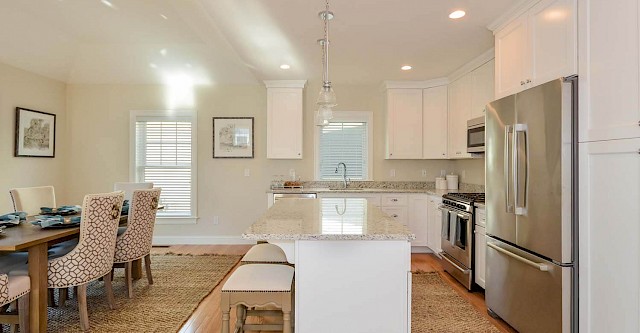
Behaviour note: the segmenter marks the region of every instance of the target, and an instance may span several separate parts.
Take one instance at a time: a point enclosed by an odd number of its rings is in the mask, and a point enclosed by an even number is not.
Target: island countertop
[[[409,241],[415,239],[415,235],[404,225],[394,220],[378,208],[368,203],[366,199],[358,198],[324,198],[320,199],[299,199],[281,200],[276,203],[262,216],[242,235],[244,239],[259,240],[405,240]]]

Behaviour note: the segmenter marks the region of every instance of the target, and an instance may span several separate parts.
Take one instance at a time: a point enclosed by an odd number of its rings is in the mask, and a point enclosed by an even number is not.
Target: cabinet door
[[[449,158],[454,159],[467,158],[472,157],[466,152],[467,122],[471,117],[471,97],[472,75],[466,75],[450,84],[449,89],[449,104],[448,127],[448,154]]]
[[[475,283],[479,285],[480,287],[485,288],[486,257],[486,229],[482,227],[476,225],[474,232],[475,242],[475,263],[474,270],[475,278],[474,276]]]
[[[448,123],[448,90],[447,86],[440,86],[423,90],[423,159],[447,159]]]
[[[416,236],[415,240],[412,242],[412,246],[427,246],[428,238],[428,209],[429,199],[427,195],[411,195],[409,198],[409,209],[408,224],[409,228]]]
[[[303,111],[302,89],[294,88],[267,88],[267,158],[274,159],[302,159],[303,118],[302,109]]]
[[[515,93],[523,89],[526,82],[528,64],[529,60],[528,37],[528,16],[524,14],[496,33],[495,38],[495,100]]]
[[[429,196],[428,221],[428,246],[434,253],[438,253],[442,251],[441,246],[441,239],[442,217],[442,213],[438,208],[441,203],[441,198],[437,196]]]
[[[640,308],[640,138],[629,140],[615,140],[580,144],[580,226],[579,230],[580,248],[580,332],[590,333],[603,332],[640,332],[640,323],[638,319]]]
[[[422,159],[422,89],[389,89],[387,92],[387,159]]]
[[[579,71],[580,125],[580,142],[616,139],[635,138],[640,137],[640,58],[640,2],[636,0],[586,0],[581,2],[579,15],[580,65]]]
[[[471,118],[481,117],[485,116],[485,109],[487,104],[494,100],[494,92],[495,60],[492,59],[475,70],[471,73],[473,81],[472,86],[471,109]]]
[[[531,77],[526,78],[531,81],[531,87],[540,84],[559,78],[577,74],[577,39],[576,0],[543,0],[532,8],[529,12],[529,36],[531,47]]]

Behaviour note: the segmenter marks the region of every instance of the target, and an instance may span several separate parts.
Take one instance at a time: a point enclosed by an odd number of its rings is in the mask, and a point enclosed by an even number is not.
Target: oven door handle
[[[447,258],[447,255],[443,252],[441,256],[444,259],[450,264],[456,268],[456,269],[460,270],[463,274],[467,275],[471,272],[470,271],[469,269],[464,269],[455,263],[451,260]]]

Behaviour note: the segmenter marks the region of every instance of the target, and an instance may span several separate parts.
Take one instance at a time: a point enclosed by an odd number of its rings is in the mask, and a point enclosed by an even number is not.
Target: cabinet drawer
[[[387,195],[382,195],[382,206],[407,206],[407,195],[403,195],[385,194]]]
[[[407,216],[408,214],[407,207],[383,207],[381,210],[395,220],[403,224],[408,225],[408,220]]]

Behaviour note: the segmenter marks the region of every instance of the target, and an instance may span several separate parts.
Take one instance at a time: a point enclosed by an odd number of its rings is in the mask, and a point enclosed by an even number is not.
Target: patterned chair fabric
[[[116,237],[124,196],[122,191],[109,193],[88,195],[84,198],[82,211],[79,242],[73,250],[64,256],[48,261],[48,288],[63,288],[82,285],[99,278],[111,272],[115,250]]]
[[[8,304],[22,297],[30,292],[30,278],[27,276],[16,276],[12,277],[10,282],[9,276],[5,274],[0,274],[0,306]]]
[[[157,188],[148,190],[135,190],[133,194],[128,217],[128,221],[126,231],[121,235],[117,239],[115,252],[114,263],[124,263],[143,258],[150,253],[157,210],[161,189]]]
[[[55,192],[53,186],[42,186],[40,187],[18,188],[12,189],[9,191],[14,207],[14,211],[24,211],[30,216],[40,214],[40,207],[50,207],[55,208],[56,206]]]

